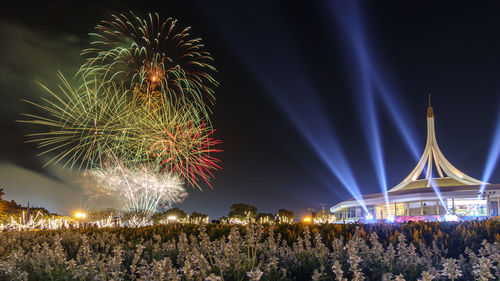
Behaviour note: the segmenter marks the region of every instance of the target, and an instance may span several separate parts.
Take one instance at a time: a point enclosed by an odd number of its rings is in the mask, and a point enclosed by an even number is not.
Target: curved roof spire
[[[431,95],[429,92],[428,99],[429,105],[428,103],[427,118],[429,118],[434,117],[434,113],[433,109],[431,105]]]
[[[421,174],[425,172],[425,180],[427,180],[427,186],[430,187],[433,178],[432,174],[433,166],[434,165],[439,175],[439,178],[443,178],[447,177],[452,178],[464,185],[480,185],[484,183],[467,175],[456,168],[445,158],[438,145],[435,133],[434,120],[434,112],[431,105],[430,94],[429,95],[429,104],[427,112],[427,139],[425,148],[423,154],[418,163],[411,173],[399,184],[389,191],[394,191],[402,189],[410,183],[418,180]]]

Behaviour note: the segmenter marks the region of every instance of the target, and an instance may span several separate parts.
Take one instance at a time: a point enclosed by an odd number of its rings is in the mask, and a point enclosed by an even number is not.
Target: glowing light
[[[87,217],[87,214],[83,212],[79,211],[77,211],[76,213],[75,211],[74,217],[78,219],[83,219]]]
[[[449,211],[443,197],[442,196],[440,191],[439,186],[437,186],[435,182],[432,178],[430,179],[429,180],[432,188],[442,205],[445,209],[448,214],[449,212]]]
[[[386,219],[386,221],[390,223],[395,222],[395,217],[391,215],[389,215]]]
[[[303,219],[303,223],[304,222],[308,223],[312,221],[311,217],[306,217]]]
[[[336,217],[332,214],[326,213],[322,214],[319,214],[313,218],[315,219],[312,220],[313,223],[318,224],[328,224],[333,223],[336,221]]]
[[[374,219],[372,218],[374,218],[372,214],[368,213],[365,217],[365,220],[370,221]]]
[[[174,221],[177,220],[177,217],[175,216],[169,216],[166,218],[170,221]]]
[[[457,215],[448,213],[448,215],[447,213],[444,217],[445,221],[450,222],[459,221],[459,217]]]
[[[119,202],[122,209],[126,211],[143,213],[148,216],[155,212],[160,205],[170,207],[174,204],[182,202],[187,196],[186,192],[178,178],[173,175],[165,174],[160,174],[151,167],[141,165],[134,167],[128,167],[122,163],[117,162],[107,165],[101,169],[94,169],[85,173],[86,177],[94,182],[98,192],[107,194],[111,194],[112,198]]]
[[[54,217],[44,215],[38,210],[35,215],[31,216],[28,221],[24,210],[18,219],[13,216],[10,217],[11,220],[10,223],[0,225],[0,230],[29,230],[50,229],[69,228],[71,223],[70,219],[66,217],[52,218]]]

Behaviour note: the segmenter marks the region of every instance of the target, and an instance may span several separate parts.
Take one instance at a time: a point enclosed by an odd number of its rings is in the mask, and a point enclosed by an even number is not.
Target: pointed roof
[[[437,186],[460,185],[480,185],[484,183],[465,174],[452,165],[444,156],[437,143],[434,124],[434,111],[431,105],[430,94],[429,95],[429,105],[427,111],[427,139],[425,148],[423,154],[415,168],[413,170],[401,183],[389,190],[389,192],[405,189],[410,189],[424,187],[430,187],[431,184]],[[433,166],[435,167],[439,175],[437,178],[433,178]],[[419,179],[422,173],[426,175],[423,179]]]

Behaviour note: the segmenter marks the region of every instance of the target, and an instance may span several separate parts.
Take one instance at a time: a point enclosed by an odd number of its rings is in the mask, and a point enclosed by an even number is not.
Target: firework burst
[[[79,71],[83,76],[98,79],[105,85],[110,82],[122,83],[131,89],[139,87],[140,91],[130,91],[139,95],[145,94],[144,87],[149,89],[151,93],[160,93],[168,97],[171,102],[193,103],[204,111],[208,110],[205,100],[212,104],[215,100],[213,88],[219,83],[212,76],[216,70],[211,64],[213,60],[208,52],[206,52],[200,38],[192,38],[190,34],[190,27],[179,28],[176,20],[169,18],[162,20],[158,14],[150,14],[143,20],[130,11],[130,18],[122,14],[112,16],[114,20],[104,21],[96,27],[96,32],[90,35],[95,39],[92,43],[92,47],[83,51],[83,55],[87,56],[87,61]]]
[[[85,87],[80,90],[75,90],[64,77],[60,75],[60,91],[56,93],[41,85],[46,90],[47,96],[42,98],[42,103],[37,103],[30,101],[25,101],[35,106],[40,114],[22,114],[29,119],[19,121],[36,125],[42,128],[40,132],[26,135],[31,139],[27,142],[36,142],[39,148],[44,150],[40,155],[52,153],[54,154],[46,164],[62,162],[63,166],[67,166],[87,169],[92,168],[101,160],[108,157],[108,153],[116,153],[127,150],[124,145],[134,132],[133,128],[129,123],[130,117],[137,111],[124,101],[124,92],[119,88],[113,87],[103,88],[101,93],[94,88]]]
[[[159,206],[170,207],[174,204],[182,202],[187,196],[187,194],[182,186],[182,182],[175,175],[167,174],[160,174],[154,167],[143,165],[129,167],[125,164],[117,161],[111,164],[105,165],[100,169],[95,169],[87,171],[84,175],[93,180],[102,191],[102,192],[118,201],[123,210],[133,212],[141,212],[148,216],[157,211]]]
[[[160,165],[163,167],[162,171],[171,174],[177,174],[190,185],[200,187],[197,180],[201,178],[212,188],[209,181],[213,176],[211,170],[215,170],[220,169],[219,163],[221,161],[212,155],[223,150],[213,148],[222,142],[213,138],[214,129],[204,123],[198,124],[191,122],[185,122],[167,126],[157,123],[161,126],[156,128],[156,134],[151,137],[153,142],[149,148],[151,155],[160,161]]]

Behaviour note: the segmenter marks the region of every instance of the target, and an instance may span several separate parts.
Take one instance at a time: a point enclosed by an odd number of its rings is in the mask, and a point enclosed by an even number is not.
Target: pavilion
[[[440,221],[450,217],[465,219],[483,217],[498,216],[500,197],[500,184],[489,184],[473,178],[460,171],[445,158],[437,143],[434,122],[434,111],[430,103],[430,96],[427,114],[427,140],[423,154],[413,171],[400,183],[388,191],[388,205],[382,193],[363,195],[356,199],[352,198],[337,204],[330,209],[338,221],[354,221],[370,219],[379,220],[391,220],[402,221],[419,220]],[[359,205],[361,200],[366,206],[367,211]],[[485,187],[483,193],[479,193],[481,186]],[[433,177],[433,170],[437,170],[437,176]]]

